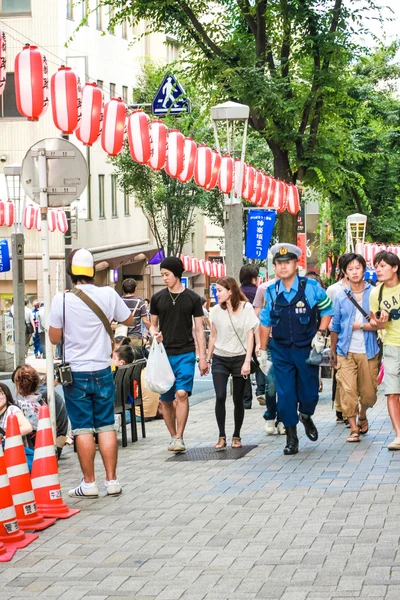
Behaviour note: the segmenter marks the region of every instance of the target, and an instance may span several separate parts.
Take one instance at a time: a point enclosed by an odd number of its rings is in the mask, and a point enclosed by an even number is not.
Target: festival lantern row
[[[200,259],[186,255],[181,255],[181,259],[185,268],[185,271],[189,271],[195,274],[204,274],[211,277],[220,278],[226,276],[226,269],[225,264],[218,262],[213,262],[206,260]]]
[[[75,133],[77,139],[85,145],[92,146],[100,136],[102,149],[110,156],[117,156],[123,148],[126,130],[132,160],[156,170],[165,169],[167,174],[183,183],[187,183],[193,178],[196,184],[206,190],[212,190],[217,186],[222,193],[228,195],[233,190],[236,196],[249,201],[257,206],[268,208],[281,212],[285,210],[297,215],[300,207],[298,187],[275,179],[249,165],[242,166],[240,161],[228,156],[224,156],[204,145],[197,145],[194,140],[187,138],[178,130],[170,130],[160,121],[152,121],[142,110],[135,110],[127,118],[127,107],[120,98],[111,98],[103,107],[103,93],[96,83],[86,83],[81,90],[78,76],[70,67],[63,66],[51,77],[50,88],[52,114],[55,126],[65,134]],[[49,104],[47,66],[46,60],[37,47],[26,44],[15,60],[16,101],[19,112],[34,122],[46,111]],[[3,73],[0,69],[0,91]],[[5,40],[1,52],[5,53]]]
[[[361,243],[356,243],[356,252],[361,253],[364,257],[367,263],[369,263],[372,267],[375,256],[380,252],[385,251],[391,252],[400,258],[400,246],[388,245],[373,243],[365,243],[363,247]]]
[[[50,232],[53,232],[57,230],[64,234],[68,228],[67,216],[63,209],[56,209],[58,210],[48,209],[48,227]],[[41,232],[41,216],[40,209],[37,205],[29,204],[24,208],[23,221],[24,227],[29,230],[34,229],[34,228]],[[14,225],[15,217],[15,207],[13,201],[9,200],[5,202],[0,199],[0,226],[12,227]]]

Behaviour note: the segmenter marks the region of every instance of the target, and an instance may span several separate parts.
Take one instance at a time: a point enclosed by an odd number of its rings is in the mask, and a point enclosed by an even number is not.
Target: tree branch
[[[281,74],[282,78],[286,79],[289,74],[289,60],[291,45],[291,22],[289,16],[288,4],[287,0],[280,0],[280,4],[281,12],[283,19],[283,31],[281,51]]]
[[[237,3],[240,9],[243,14],[247,24],[250,30],[255,37],[257,34],[257,25],[256,21],[254,17],[251,13],[251,7],[248,0],[236,0]]]
[[[226,58],[226,56],[222,50],[218,46],[208,35],[203,26],[197,18],[191,9],[186,3],[181,3],[180,7],[184,13],[185,13],[192,24],[193,27],[205,45],[208,46],[213,53],[221,58]]]

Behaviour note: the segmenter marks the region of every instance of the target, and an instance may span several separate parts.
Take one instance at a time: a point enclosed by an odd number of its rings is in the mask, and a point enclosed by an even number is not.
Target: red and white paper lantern
[[[242,164],[241,160],[235,160],[234,178],[235,194],[238,198],[242,198],[242,195],[245,187],[246,179],[246,164],[243,163],[242,177],[241,178],[242,184],[240,190],[240,178],[241,174]]]
[[[286,194],[287,208],[289,213],[295,215],[299,212],[300,208],[300,202],[298,189],[295,185],[291,184],[287,186]]]
[[[57,218],[56,211],[49,208],[47,216],[48,228],[50,232],[54,232],[56,230],[57,226]]]
[[[206,146],[198,146],[196,156],[194,172],[194,178],[197,185],[204,188],[210,183],[212,174],[212,152],[210,148]]]
[[[0,94],[1,96],[5,88],[6,82],[6,37],[5,32],[0,29]]]
[[[113,98],[104,105],[104,114],[102,131],[101,136],[101,145],[104,151],[110,156],[116,156],[121,152],[123,145],[125,132],[126,114],[126,106],[120,98]]]
[[[35,226],[38,231],[41,231],[42,227],[41,214],[40,208],[39,208],[36,213],[36,217]]]
[[[167,127],[161,120],[156,120],[151,123],[150,129],[151,151],[151,155],[147,164],[154,170],[160,170],[165,166],[167,142]]]
[[[51,78],[50,90],[51,92],[51,102],[53,119],[55,126],[65,134],[71,134],[77,128],[80,116],[79,106],[80,102],[79,79],[75,72],[69,67],[62,66]]]
[[[25,228],[29,230],[33,229],[36,225],[36,215],[38,211],[38,207],[35,206],[31,204],[30,204],[25,207],[24,212],[24,224]]]
[[[75,131],[76,136],[84,145],[91,146],[96,142],[100,134],[103,115],[103,95],[101,90],[96,83],[88,83],[83,86],[82,93],[81,118],[79,126]]]
[[[15,209],[13,201],[9,200],[8,201],[4,203],[4,222],[3,224],[8,227],[9,227],[13,226],[15,218]]]
[[[19,54],[15,57],[15,81],[16,103],[18,111],[30,121],[36,121],[46,112],[48,105],[48,74],[47,61],[37,47],[27,44]]]
[[[284,211],[286,207],[286,185],[284,182],[277,180],[274,197],[274,202],[273,206],[279,214]]]
[[[264,207],[269,208],[275,208],[274,201],[275,197],[275,193],[278,181],[273,178],[270,178],[270,183],[267,200],[265,204],[264,203]]]
[[[214,189],[217,184],[219,173],[221,162],[221,155],[217,152],[212,150],[211,178],[208,184],[205,188],[206,190],[210,190]]]
[[[231,192],[233,185],[234,163],[233,159],[229,156],[223,156],[221,159],[221,163],[219,172],[218,185],[220,191],[224,194],[228,194]]]
[[[181,183],[187,183],[192,179],[194,171],[197,149],[197,144],[193,139],[189,138],[185,138],[184,147],[184,162],[183,169],[177,178]]]
[[[68,223],[66,214],[64,210],[62,209],[58,209],[56,214],[57,220],[57,227],[60,232],[64,234],[67,232],[68,228]]]
[[[206,273],[205,264],[206,261],[203,259],[199,259],[198,261],[198,265],[199,271],[201,274],[205,274]]]
[[[191,267],[191,257],[187,255],[183,255],[181,258],[182,261],[184,266],[185,271],[190,271]]]
[[[198,259],[194,257],[192,257],[191,260],[191,265],[190,270],[195,274],[197,274],[199,270],[198,261]]]
[[[205,261],[205,266],[204,264],[205,269],[205,273],[207,276],[211,276],[212,274],[212,264],[209,260]]]
[[[242,198],[246,200],[251,200],[254,192],[256,172],[254,168],[250,165],[246,165],[244,173],[244,184],[243,189]]]
[[[168,134],[167,155],[165,167],[165,171],[170,177],[177,178],[184,168],[184,149],[185,139],[182,133],[177,130],[170,130]]]
[[[263,181],[262,185],[261,196],[259,202],[259,206],[265,206],[268,200],[269,192],[271,185],[271,178],[267,175],[263,174]]]
[[[262,187],[263,187],[264,180],[264,176],[262,172],[257,170],[256,173],[255,183],[254,188],[254,192],[251,201],[254,205],[260,206],[261,202]]]
[[[130,152],[132,159],[140,164],[147,164],[151,156],[151,145],[150,136],[149,117],[141,110],[137,110],[132,113],[128,119],[128,137]]]

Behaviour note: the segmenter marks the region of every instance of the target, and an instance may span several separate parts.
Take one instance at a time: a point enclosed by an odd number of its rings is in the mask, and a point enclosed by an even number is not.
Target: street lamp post
[[[225,206],[224,214],[225,249],[226,263],[226,274],[238,279],[243,260],[243,218],[242,199],[241,195],[243,175],[249,112],[249,106],[229,101],[211,108],[211,116],[217,148],[220,153],[220,143],[218,133],[217,123],[221,122],[225,123],[226,149],[229,154],[234,158],[237,151],[236,147],[239,146],[240,150],[240,162],[239,179],[238,186],[234,185],[230,195],[224,195]],[[238,123],[243,123],[243,129],[241,147],[237,142],[238,130]],[[235,188],[239,193],[235,194]]]
[[[24,200],[21,200],[21,165],[15,164],[4,167],[4,172],[8,194],[8,198],[14,201],[15,208],[14,219],[14,230],[11,236],[12,260],[13,294],[14,348],[14,363],[15,367],[25,362],[25,296],[24,273],[24,245],[23,222]]]
[[[367,216],[359,213],[354,213],[356,214],[349,215],[346,220],[346,252],[358,252],[363,254],[364,248],[366,228]]]

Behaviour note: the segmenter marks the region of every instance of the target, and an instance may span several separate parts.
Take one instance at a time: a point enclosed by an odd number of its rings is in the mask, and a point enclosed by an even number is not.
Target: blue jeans
[[[257,390],[256,392],[257,396],[261,395],[265,395],[266,403],[266,410],[263,416],[264,420],[273,420],[277,419],[280,420],[277,414],[277,406],[276,387],[274,366],[272,366],[267,376],[259,369],[256,373]],[[267,352],[268,360],[272,360],[271,353],[271,349],[267,346]]]
[[[76,435],[90,433],[99,433],[107,431],[115,430],[114,406],[115,386],[110,366],[108,368],[92,372],[72,372],[73,384],[63,388],[68,416],[71,422],[72,433]]]

